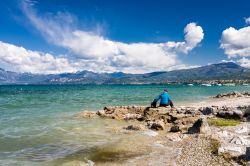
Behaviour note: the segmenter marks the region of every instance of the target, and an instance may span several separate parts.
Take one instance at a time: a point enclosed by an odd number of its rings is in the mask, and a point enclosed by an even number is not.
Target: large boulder
[[[163,121],[162,120],[159,120],[155,121],[149,121],[147,125],[149,129],[160,130],[164,130],[165,129],[165,125]]]
[[[250,106],[249,106],[245,108],[244,115],[246,117],[250,116]]]
[[[206,117],[201,117],[203,118],[199,118],[193,125],[193,126],[188,129],[188,133],[191,134],[197,133],[204,134],[210,134],[211,130],[208,124],[207,119]]]
[[[245,112],[246,108],[244,107],[245,108],[241,107],[231,107],[223,106],[219,108],[218,109],[218,110],[216,114],[217,117],[228,119],[243,120],[243,119]]]
[[[213,106],[211,107],[202,107],[198,110],[200,110],[200,113],[201,111],[203,115],[211,115],[209,114],[215,115],[218,109],[218,107]]]

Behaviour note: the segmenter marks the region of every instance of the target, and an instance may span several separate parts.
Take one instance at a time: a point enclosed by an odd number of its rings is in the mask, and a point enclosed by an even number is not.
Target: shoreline
[[[96,165],[136,165],[140,164],[149,165],[184,165],[191,165],[195,164],[202,165],[205,163],[208,165],[234,165],[241,164],[240,160],[244,161],[247,156],[246,148],[250,146],[250,119],[250,93],[243,95],[237,92],[233,92],[221,97],[212,97],[205,101],[187,104],[184,106],[177,105],[175,109],[159,107],[157,108],[150,108],[143,106],[124,106],[106,107],[102,110],[96,112],[83,112],[78,114],[77,117],[86,118],[91,118],[96,117],[127,121],[128,125],[121,128],[116,129],[113,134],[145,135],[139,142],[133,142],[133,146],[138,150],[132,148],[129,153],[141,152],[141,155],[127,158],[121,162],[110,161],[104,161],[100,162],[96,161]],[[215,118],[234,119],[241,122],[240,125],[224,127],[210,126],[207,121],[211,118]],[[216,154],[210,150],[213,145],[213,139],[221,145],[216,148]],[[225,157],[224,154],[230,154],[230,160]],[[196,126],[199,120],[200,126]],[[196,154],[197,150],[202,153]],[[223,133],[221,130],[223,127]],[[114,154],[117,158],[120,159]]]

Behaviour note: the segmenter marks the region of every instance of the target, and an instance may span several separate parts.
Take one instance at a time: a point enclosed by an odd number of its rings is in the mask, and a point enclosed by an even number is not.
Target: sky
[[[110,72],[143,73],[158,71],[166,71],[196,67],[214,63],[232,61],[244,67],[250,68],[250,0],[191,0],[187,1],[183,0],[107,0],[103,1],[98,0],[3,0],[0,3],[0,68],[16,72],[26,72],[40,74],[52,74],[88,70],[96,72]]]

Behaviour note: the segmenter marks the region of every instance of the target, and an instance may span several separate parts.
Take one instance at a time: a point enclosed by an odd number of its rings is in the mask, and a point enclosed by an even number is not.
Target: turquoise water
[[[173,101],[177,104],[204,100],[211,96],[221,93],[236,91],[250,91],[250,86],[213,86],[209,87],[203,86],[171,85],[23,85],[21,86],[14,85],[10,86],[0,86],[0,165],[59,165],[63,162],[75,159],[74,154],[78,154],[79,158],[83,158],[95,147],[111,144],[121,139],[120,135],[113,135],[109,129],[118,126],[124,126],[128,122],[114,122],[113,120],[79,119],[74,117],[75,113],[85,110],[98,110],[107,105],[149,105],[152,100],[166,87],[168,88]]]

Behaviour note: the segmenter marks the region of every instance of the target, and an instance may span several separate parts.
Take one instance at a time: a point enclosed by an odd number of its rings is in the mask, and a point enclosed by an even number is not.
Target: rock
[[[214,107],[204,107],[199,110],[201,111],[203,115],[208,115],[213,114],[214,115],[215,114],[217,109]]]
[[[164,130],[165,126],[164,122],[159,120],[154,122],[150,121],[148,123],[148,127],[149,129],[160,130]]]
[[[231,108],[227,107],[229,108],[224,108],[226,107],[222,108],[225,109],[216,113],[218,114],[215,116],[222,118],[229,119],[242,120],[243,118],[243,112],[239,110]]]
[[[171,121],[174,122],[175,120],[185,118],[190,117],[190,115],[188,115],[181,113],[180,114],[176,112],[172,112],[174,113],[169,113],[167,114],[171,117]]]
[[[248,122],[250,121],[250,114],[246,119],[247,123]]]
[[[126,120],[132,120],[140,118],[143,114],[146,107],[140,106],[108,106],[109,107],[104,107],[104,110],[101,110],[97,112],[98,115],[102,117],[113,118],[111,119]]]
[[[248,128],[244,126],[243,126],[239,128],[234,132],[241,134],[242,133],[247,133],[248,132]]]
[[[231,134],[227,131],[221,131],[217,133],[219,137],[223,139],[229,137],[230,135]]]
[[[250,116],[250,106],[248,106],[245,110],[244,115],[245,117]]]
[[[145,130],[145,126],[144,126],[140,124],[141,125],[130,125],[124,128],[124,129],[129,130],[137,130],[135,131],[141,130]]]
[[[182,141],[183,139],[187,137],[187,135],[179,133],[170,133],[166,135],[166,138],[171,141],[176,142]]]
[[[232,139],[231,139],[230,143],[238,145],[244,145],[242,146],[246,145],[250,145],[250,141],[245,138],[242,136],[236,136]]]
[[[248,93],[243,93],[235,92],[231,92],[233,93],[222,94],[224,93],[216,95],[214,98],[220,98],[229,97],[227,98],[239,97],[248,96]]]
[[[143,115],[144,116],[146,120],[161,120],[163,119],[165,123],[167,123],[167,119],[170,119],[170,117],[168,117],[167,113],[172,110],[169,108],[162,107],[154,108],[149,108],[149,107],[145,109]]]
[[[158,133],[154,131],[146,131],[142,134],[149,136],[154,137],[158,135]]]
[[[189,125],[193,124],[196,120],[197,122],[198,117],[188,117],[180,119],[174,121],[175,124],[184,125]]]
[[[177,132],[181,131],[179,126],[178,125],[174,125],[170,128],[170,132]]]
[[[250,161],[250,147],[247,147],[246,150],[246,160],[249,161]]]
[[[245,148],[237,146],[227,145],[228,146],[223,146],[219,147],[218,152],[218,154],[228,153],[233,156],[239,156],[243,154],[245,154]]]
[[[124,120],[136,120],[144,117],[141,116],[143,115],[129,113],[124,115]]]
[[[100,117],[105,116],[105,111],[103,110],[99,110],[98,112],[97,110],[97,115],[102,116]]]
[[[98,114],[96,112],[90,111],[84,111],[79,113],[75,116],[77,117],[82,118],[91,118],[96,116]]]
[[[193,125],[193,126],[188,129],[188,133],[191,134],[197,133],[204,134],[210,134],[211,130],[207,122],[207,119],[205,117],[198,119]]]

